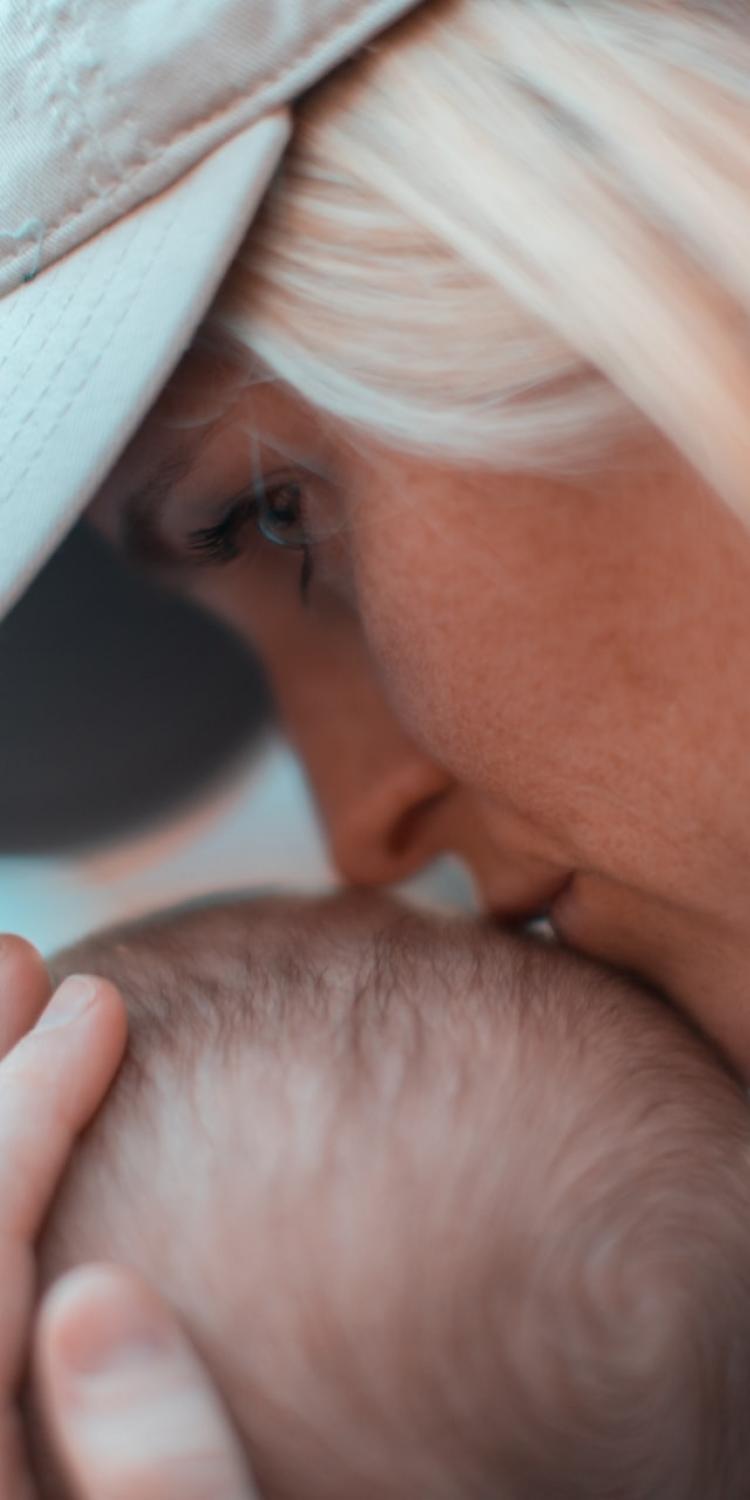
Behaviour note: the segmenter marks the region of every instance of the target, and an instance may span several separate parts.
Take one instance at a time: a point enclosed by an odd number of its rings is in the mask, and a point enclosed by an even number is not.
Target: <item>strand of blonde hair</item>
[[[640,437],[657,430],[739,514],[750,516],[750,24],[728,0],[710,6],[667,0],[439,0],[422,8],[304,101],[291,154],[214,307],[209,326],[249,351],[318,408],[396,447],[459,463],[569,475],[584,473],[610,453],[622,465]]]

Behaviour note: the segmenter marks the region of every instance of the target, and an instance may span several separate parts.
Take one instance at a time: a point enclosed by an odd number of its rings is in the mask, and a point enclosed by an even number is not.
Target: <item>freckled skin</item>
[[[564,937],[588,953],[634,968],[664,988],[700,1021],[750,1077],[750,535],[656,439],[627,473],[602,475],[587,484],[459,470],[392,452],[319,420],[282,386],[256,385],[236,394],[164,514],[170,537],[205,523],[206,503],[230,499],[247,476],[248,429],[262,433],[264,469],[279,469],[278,449],[301,456],[296,470],[304,489],[307,465],[317,474],[306,495],[311,526],[327,536],[318,550],[309,609],[298,598],[299,557],[254,545],[232,566],[196,571],[179,582],[229,622],[264,655],[292,739],[305,760],[341,869],[360,884],[398,879],[444,848],[464,854],[490,907],[504,912],[532,908],[568,885],[554,913]],[[190,354],[95,501],[94,518],[113,537],[125,493],[176,439],[163,417],[195,411],[221,388],[226,374]]]

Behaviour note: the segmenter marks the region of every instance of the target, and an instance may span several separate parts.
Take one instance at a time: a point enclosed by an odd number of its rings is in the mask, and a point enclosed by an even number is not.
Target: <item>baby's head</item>
[[[209,1364],[270,1500],[689,1500],[746,1500],[750,1440],[750,1114],[743,1094],[709,1050],[656,999],[563,953],[468,921],[424,918],[381,898],[346,896],[319,902],[270,898],[179,914],[93,940],[58,960],[57,973],[81,967],[111,976],[124,991],[131,1017],[130,1051],[111,1096],[77,1151],[40,1247],[44,1281],[82,1260],[114,1259],[134,1266],[166,1295]]]

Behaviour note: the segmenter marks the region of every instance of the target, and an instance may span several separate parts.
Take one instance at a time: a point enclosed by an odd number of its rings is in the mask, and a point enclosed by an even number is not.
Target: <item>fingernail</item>
[[[67,1308],[63,1292],[63,1318],[58,1330],[58,1348],[68,1375],[78,1382],[118,1375],[151,1365],[165,1353],[169,1344],[168,1330],[137,1294],[104,1271],[86,1273],[85,1297],[75,1285]]]
[[[65,979],[41,1015],[37,1023],[37,1030],[66,1025],[79,1019],[86,1013],[96,998],[97,988],[95,981],[88,976],[74,975]]]

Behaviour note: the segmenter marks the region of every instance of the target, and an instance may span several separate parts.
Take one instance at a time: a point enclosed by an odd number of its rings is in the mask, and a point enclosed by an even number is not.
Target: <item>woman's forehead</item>
[[[262,381],[219,358],[190,350],[113,467],[91,503],[90,515],[106,534],[114,536],[122,511],[146,513],[150,503],[156,507],[166,491],[190,474],[214,439],[234,428],[262,441],[266,438],[301,449],[314,430],[309,414],[281,383],[267,379]]]

